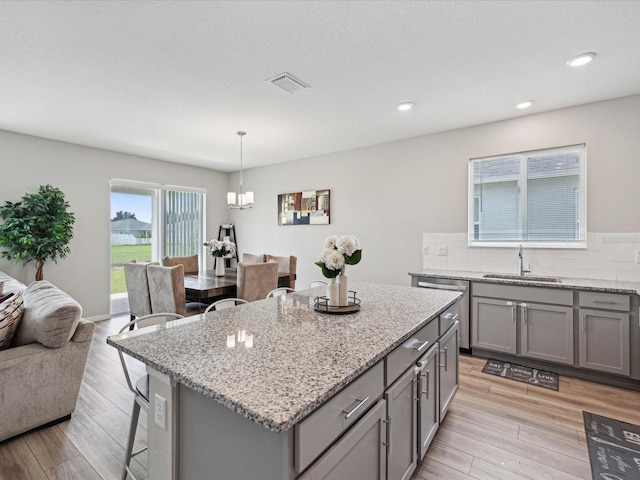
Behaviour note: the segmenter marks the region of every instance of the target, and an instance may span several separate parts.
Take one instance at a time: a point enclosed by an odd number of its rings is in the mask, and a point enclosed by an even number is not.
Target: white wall
[[[313,264],[322,248],[324,238],[330,234],[355,234],[360,238],[363,248],[363,261],[349,270],[351,279],[409,285],[407,273],[423,267],[422,245],[424,233],[467,234],[467,171],[469,158],[583,143],[587,145],[588,159],[587,186],[588,232],[608,234],[640,232],[640,187],[640,95],[628,97],[415,138],[271,166],[246,170],[244,178],[245,189],[255,191],[256,204],[252,210],[231,212],[232,221],[236,224],[240,252],[298,255],[298,287],[304,287],[310,280],[322,278],[319,269]],[[277,194],[325,188],[331,189],[331,226],[277,226]],[[237,186],[238,178],[237,173],[231,177],[231,185]],[[502,255],[514,256],[509,248]]]
[[[110,270],[110,179],[114,178],[203,188],[208,191],[206,207],[207,215],[207,227],[206,238],[217,236],[218,226],[228,221],[228,211],[224,204],[228,174],[205,169],[175,164],[4,131],[0,131],[0,201],[18,201],[25,193],[37,191],[39,185],[50,184],[62,190],[70,204],[70,209],[76,216],[73,239],[70,244],[71,255],[57,263],[46,262],[44,272],[45,278],[63,289],[81,303],[85,317],[99,317],[109,313]],[[0,269],[28,284],[35,278],[35,267],[32,263],[27,267],[0,258]]]

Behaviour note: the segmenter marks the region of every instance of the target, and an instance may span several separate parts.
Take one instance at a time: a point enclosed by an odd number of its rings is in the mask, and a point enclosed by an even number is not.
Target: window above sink
[[[476,247],[515,247],[521,244],[530,248],[586,248],[586,145],[572,146],[471,159],[469,165],[468,245]]]

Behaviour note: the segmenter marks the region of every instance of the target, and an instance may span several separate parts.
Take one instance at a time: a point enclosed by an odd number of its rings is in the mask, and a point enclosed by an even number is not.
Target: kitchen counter
[[[593,279],[587,279],[567,277],[555,277],[562,280],[561,283],[542,281],[523,280],[510,278],[506,279],[486,278],[483,275],[494,272],[481,272],[435,269],[423,269],[409,272],[409,275],[414,276],[436,277],[443,278],[491,283],[530,286],[563,289],[575,289],[579,290],[640,295],[640,281],[636,282]],[[535,273],[529,275],[535,277]]]
[[[360,283],[354,283],[351,287],[362,301],[360,313],[344,315],[328,315],[315,312],[313,308],[314,297],[324,294],[321,287],[172,322],[165,327],[149,327],[108,337],[106,342],[192,390],[215,401],[276,433],[285,432],[320,406],[456,301],[461,296],[458,292],[435,291],[397,286]],[[227,347],[227,338],[243,331],[253,336],[253,348],[237,343],[234,348]]]

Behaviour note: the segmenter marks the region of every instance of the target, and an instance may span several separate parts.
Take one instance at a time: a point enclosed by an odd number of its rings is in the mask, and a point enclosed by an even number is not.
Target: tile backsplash
[[[530,265],[531,274],[627,281],[640,281],[640,264],[636,263],[636,256],[640,249],[640,233],[587,233],[587,249],[550,249],[524,248],[523,262],[525,269]],[[518,248],[468,247],[466,233],[423,233],[423,268],[443,269],[499,273],[518,273]],[[446,255],[438,255],[442,250],[446,251]]]

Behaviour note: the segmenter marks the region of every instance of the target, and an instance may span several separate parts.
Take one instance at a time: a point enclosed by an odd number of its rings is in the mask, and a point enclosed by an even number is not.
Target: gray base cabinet
[[[440,384],[439,391],[439,421],[442,422],[451,405],[459,384],[459,346],[458,323],[456,322],[440,340],[439,363],[440,368],[439,379]]]
[[[386,480],[387,443],[386,434],[386,400],[381,400],[361,419],[324,455],[309,468],[300,478],[305,480],[356,479]]]
[[[517,325],[515,320],[516,314],[516,307],[515,302],[506,300],[477,297],[472,298],[472,347],[511,354],[516,354]]]
[[[629,326],[629,314],[620,312],[585,309],[580,308],[579,312],[580,322],[579,347],[579,367],[623,375],[630,375]]]
[[[416,400],[417,394],[416,389],[417,385],[416,376],[414,369],[408,369],[385,393],[385,398],[387,402],[388,422],[388,437],[387,441],[388,459],[388,472],[387,479],[392,480],[408,480],[415,469],[417,464],[417,407]]]
[[[520,308],[521,355],[527,357],[569,365],[574,365],[574,329],[573,308],[568,306],[548,305],[532,303],[521,303]]]
[[[439,348],[439,344],[436,344],[419,360],[417,369],[418,371],[417,383],[418,387],[418,420],[419,460],[423,459],[439,427],[439,365],[438,360]]]

